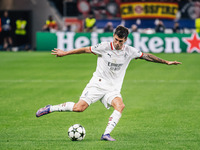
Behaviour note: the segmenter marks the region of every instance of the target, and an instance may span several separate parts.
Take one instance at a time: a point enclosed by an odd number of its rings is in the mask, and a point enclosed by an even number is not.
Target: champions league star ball
[[[86,132],[84,128],[84,127],[79,124],[75,124],[71,126],[68,130],[68,137],[73,141],[79,141],[83,140],[86,134]]]

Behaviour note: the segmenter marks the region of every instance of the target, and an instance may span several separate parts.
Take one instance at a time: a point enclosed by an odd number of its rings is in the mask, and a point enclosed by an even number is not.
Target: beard
[[[123,47],[119,45],[115,45],[115,49],[118,50],[119,50]]]

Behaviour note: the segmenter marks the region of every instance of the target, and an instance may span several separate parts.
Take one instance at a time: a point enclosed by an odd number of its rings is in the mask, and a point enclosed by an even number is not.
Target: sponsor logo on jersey
[[[115,71],[117,71],[121,69],[121,66],[124,64],[119,64],[108,62],[108,66],[110,67],[110,70]]]

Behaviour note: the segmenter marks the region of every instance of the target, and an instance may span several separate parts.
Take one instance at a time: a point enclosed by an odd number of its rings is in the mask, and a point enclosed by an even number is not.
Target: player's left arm
[[[169,65],[174,65],[183,64],[180,62],[174,61],[170,61],[164,60],[155,56],[155,55],[147,53],[143,53],[143,54],[140,58],[140,59],[144,59],[144,60],[157,63],[161,63]]]

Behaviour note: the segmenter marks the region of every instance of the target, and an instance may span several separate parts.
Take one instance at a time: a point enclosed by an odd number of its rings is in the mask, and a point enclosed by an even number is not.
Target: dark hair
[[[117,28],[115,30],[114,34],[115,34],[120,38],[125,38],[125,40],[128,36],[129,32],[128,28],[125,27],[121,25],[117,26]]]

